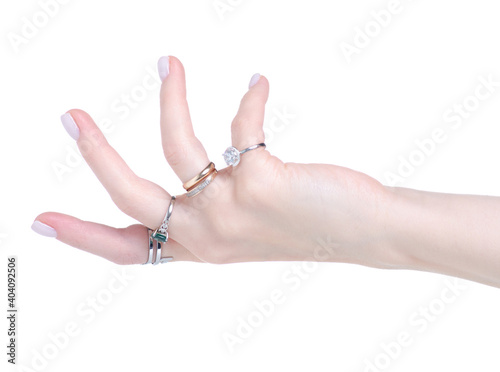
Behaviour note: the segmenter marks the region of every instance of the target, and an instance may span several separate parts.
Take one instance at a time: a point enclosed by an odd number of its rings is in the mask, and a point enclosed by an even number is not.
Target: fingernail
[[[68,133],[74,140],[78,140],[80,133],[79,129],[70,113],[65,113],[65,114],[61,116],[61,121],[64,127]]]
[[[258,73],[257,73],[253,75],[249,83],[249,89],[255,85],[259,80],[261,75]]]
[[[53,237],[53,238],[57,237],[57,233],[55,229],[37,220],[35,220],[31,226],[32,230],[41,235],[47,237]]]
[[[167,56],[162,56],[158,61],[158,71],[161,81],[162,81],[168,76],[169,72],[169,57]]]

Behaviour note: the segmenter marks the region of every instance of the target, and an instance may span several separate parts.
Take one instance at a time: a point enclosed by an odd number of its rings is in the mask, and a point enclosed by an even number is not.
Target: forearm
[[[458,195],[426,192],[402,188],[388,188],[389,202],[385,214],[388,247],[399,262],[393,262],[395,267],[435,272],[464,278],[494,286],[500,287],[500,198],[496,197],[468,195]]]
[[[294,185],[301,185],[290,190],[295,202],[300,200],[301,225],[292,225],[297,219],[289,220],[284,216],[278,220],[288,222],[293,227],[288,230],[298,234],[293,240],[299,244],[303,235],[311,238],[303,244],[302,255],[297,259],[333,262],[345,262],[386,269],[411,269],[446,274],[500,287],[500,197],[435,193],[402,188],[386,187],[367,175],[344,168],[330,165],[288,165],[298,176],[291,177]],[[316,185],[311,193],[308,183]]]

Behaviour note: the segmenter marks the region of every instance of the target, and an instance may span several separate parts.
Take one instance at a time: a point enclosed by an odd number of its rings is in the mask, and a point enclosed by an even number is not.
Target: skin
[[[173,256],[175,261],[205,262],[218,264],[257,261],[306,261],[345,262],[386,269],[410,269],[442,273],[500,287],[500,228],[500,198],[480,196],[440,194],[407,189],[386,187],[367,175],[335,165],[285,163],[260,147],[243,155],[239,166],[221,169],[216,178],[205,190],[195,197],[178,196],[169,227],[169,240],[163,248],[162,256]],[[142,223],[124,228],[114,228],[54,212],[43,213],[35,219],[54,228],[59,241],[100,256],[118,264],[140,264],[147,261],[147,226],[153,229],[160,225],[170,202],[170,194],[161,187],[136,175],[109,144],[90,116],[82,110],[69,110],[80,131],[77,144],[84,158],[120,210]],[[162,83],[160,98],[162,144],[166,160],[183,183],[192,178],[210,162],[205,150],[194,134],[186,98],[185,72],[178,58],[169,57],[169,73]],[[242,99],[239,110],[231,125],[232,145],[240,150],[265,141],[263,129],[264,112],[269,90],[268,80],[263,75]]]

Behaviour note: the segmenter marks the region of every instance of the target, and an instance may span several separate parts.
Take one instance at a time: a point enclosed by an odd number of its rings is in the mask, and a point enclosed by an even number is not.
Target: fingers
[[[64,126],[70,135],[75,139],[82,155],[99,180],[106,189],[115,203],[123,212],[136,219],[147,226],[155,227],[161,223],[168,205],[170,198],[167,192],[157,185],[153,183],[137,177],[115,150],[111,147],[102,133],[90,116],[84,111],[73,109],[61,117]]]
[[[169,164],[183,183],[192,178],[209,164],[208,157],[204,148],[200,141],[195,137],[192,125],[186,98],[186,89],[184,68],[181,63],[177,58],[171,56],[161,58],[158,64],[159,73],[164,79],[162,84],[160,96],[161,112],[161,124],[162,142],[165,156]]]
[[[252,77],[248,91],[244,96],[241,101],[239,109],[232,123],[232,145],[240,151],[248,147],[265,141],[265,137],[263,129],[264,116],[265,112],[265,105],[267,101],[269,92],[269,83],[265,77],[257,74]]]
[[[118,264],[141,264],[148,261],[149,247],[149,239],[147,228],[141,225],[134,225],[121,229],[82,220],[67,215],[51,212],[47,212],[38,216],[33,225],[33,230],[43,235],[55,237],[62,242],[82,250],[99,256]],[[201,262],[198,258],[189,251],[170,238],[162,247],[162,257],[173,256],[175,261],[190,261]]]

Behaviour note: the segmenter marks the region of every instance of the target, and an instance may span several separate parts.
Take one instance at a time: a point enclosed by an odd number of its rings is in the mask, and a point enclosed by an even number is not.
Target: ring
[[[206,188],[217,175],[217,171],[213,162],[211,162],[198,174],[194,177],[183,184],[184,189],[187,191],[187,197],[192,197],[196,195]]]
[[[151,235],[153,231],[152,230],[148,228],[147,231],[148,231],[149,241],[149,247],[148,252],[149,250],[148,260],[147,262],[142,265],[151,264],[152,264],[153,260],[154,252],[154,243],[152,238]]]
[[[142,265],[152,264],[157,266],[160,262],[162,264],[173,260],[173,257],[169,257],[161,258],[162,242],[157,240],[154,240],[152,236],[153,231],[152,230],[148,228],[149,242],[149,249],[148,261]],[[156,241],[156,251],[154,247]]]
[[[167,257],[163,258],[161,257],[162,249],[162,242],[157,240],[156,241],[157,245],[155,262],[152,264],[155,265],[162,264],[173,260],[173,257]]]
[[[214,170],[201,182],[194,186],[186,192],[187,197],[192,197],[198,194],[199,193],[209,185],[216,176],[217,175],[217,171],[214,167]]]
[[[206,167],[197,175],[188,181],[183,184],[183,189],[187,190],[191,189],[199,183],[206,179],[210,174],[212,172],[215,170],[215,164],[212,162],[210,162],[207,167]]]
[[[239,164],[241,155],[249,151],[256,149],[260,147],[266,147],[265,143],[261,143],[254,145],[247,148],[241,151],[237,150],[235,147],[231,146],[227,148],[223,154],[223,157],[225,161],[228,166],[236,166]]]
[[[161,225],[151,234],[151,238],[164,243],[168,241],[168,228],[170,217],[171,217],[176,198],[176,197],[172,195],[170,203],[166,214]]]

